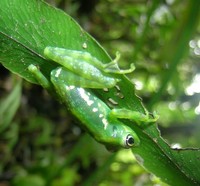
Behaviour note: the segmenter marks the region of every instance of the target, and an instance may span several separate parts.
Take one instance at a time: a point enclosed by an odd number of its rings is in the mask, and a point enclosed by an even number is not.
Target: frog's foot
[[[141,125],[141,123],[153,123],[157,121],[159,117],[155,112],[153,115],[153,117],[152,117],[149,115],[144,114],[137,111],[134,111],[126,109],[112,109],[110,113],[111,117],[115,117],[117,118],[133,120],[135,122],[139,125]]]
[[[159,118],[159,116],[155,110],[151,115],[150,113],[151,117],[152,118],[149,118],[150,123],[152,123],[156,122]]]
[[[133,63],[131,64],[129,69],[123,70],[119,69],[118,62],[120,58],[120,53],[118,52],[116,52],[116,58],[112,61],[110,63],[106,64],[103,65],[104,71],[104,72],[118,74],[125,74],[133,72],[135,69],[135,67]]]
[[[42,73],[37,66],[36,66],[32,64],[28,66],[28,70],[34,77],[37,81],[43,88],[50,89],[51,86],[49,81],[48,80]]]

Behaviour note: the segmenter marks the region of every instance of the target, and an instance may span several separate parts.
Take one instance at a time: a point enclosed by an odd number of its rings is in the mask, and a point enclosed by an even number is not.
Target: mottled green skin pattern
[[[120,55],[118,53],[116,59],[111,62],[107,64],[103,64],[89,53],[80,51],[70,50],[54,47],[46,47],[44,51],[45,56],[50,59],[56,62],[65,68],[68,71],[64,71],[62,72],[66,74],[66,82],[70,85],[80,86],[83,88],[96,88],[94,89],[103,88],[110,88],[115,87],[116,83],[120,81],[121,80],[114,77],[113,78],[113,74],[123,74],[132,72],[135,68],[132,64],[131,68],[127,70],[121,70],[118,68],[117,61],[119,59]]]
[[[113,112],[112,115],[109,107],[92,93],[89,89],[92,88],[112,88],[121,80],[114,77],[114,74],[124,74],[132,72],[134,70],[134,66],[132,64],[130,69],[124,70],[120,70],[118,67],[117,62],[120,56],[117,53],[116,59],[107,64],[103,64],[89,53],[85,52],[71,50],[54,47],[46,47],[44,51],[45,56],[55,62],[61,65],[61,66],[51,72],[51,83],[47,80],[36,66],[30,65],[28,69],[35,77],[40,85],[49,90],[54,89],[59,98],[69,109],[73,114],[81,123],[83,128],[87,131],[99,142],[109,147],[118,147],[129,148],[134,146],[138,146],[140,141],[136,133],[129,127],[125,125],[116,118],[118,113],[122,119],[123,118],[124,112]],[[134,116],[130,110],[130,116],[134,121]]]
[[[67,83],[70,85],[80,86],[84,88],[88,87],[89,88],[102,88],[106,87],[110,88],[114,86],[117,82],[116,78],[114,78],[108,75],[103,74],[100,69],[95,66],[91,64],[90,55],[89,53],[85,53],[80,51],[67,50],[58,48],[53,48],[47,47],[44,52],[47,57],[65,67],[69,71],[63,71],[63,73],[66,73],[66,79]],[[70,73],[69,76],[67,73]],[[94,58],[95,62],[96,58]],[[79,57],[81,56],[82,58]]]
[[[70,86],[65,83],[59,78],[58,71],[62,74],[61,68],[56,69],[58,70],[52,71],[51,76],[51,80],[57,92],[62,100],[68,107],[75,117],[81,121],[82,125],[98,142],[102,143],[107,146],[120,147],[127,148],[139,145],[139,139],[135,132],[130,128],[119,121],[114,117],[109,116],[111,111],[107,105],[94,95],[90,91],[80,87]],[[127,141],[127,136],[132,136],[134,140],[134,144],[129,144]]]

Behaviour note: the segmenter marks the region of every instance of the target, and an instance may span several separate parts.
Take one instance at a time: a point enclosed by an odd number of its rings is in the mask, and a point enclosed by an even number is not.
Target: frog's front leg
[[[153,123],[157,121],[159,117],[157,113],[156,112],[152,114],[151,116],[145,108],[145,114],[141,113],[137,111],[133,111],[128,109],[121,108],[123,109],[112,109],[110,113],[110,115],[116,117],[116,118],[127,119],[133,120],[135,122],[139,125],[141,125],[143,123]]]
[[[41,86],[46,89],[51,91],[51,87],[52,87],[50,82],[48,80],[41,72],[38,68],[38,67],[32,64],[28,66],[28,70],[34,77]]]

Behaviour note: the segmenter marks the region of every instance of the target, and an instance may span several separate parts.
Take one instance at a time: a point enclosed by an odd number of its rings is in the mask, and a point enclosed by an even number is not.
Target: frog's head
[[[113,137],[114,137],[118,138],[120,145],[125,148],[131,148],[139,145],[140,141],[139,138],[135,132],[129,127],[125,125],[120,125],[118,126],[114,126],[113,129]]]
[[[126,149],[133,148],[139,145],[140,143],[139,137],[137,135],[131,128],[123,124],[119,125],[113,125],[112,128],[112,133],[110,137],[111,145],[108,144],[106,147],[108,150],[114,151],[120,148],[124,148]]]

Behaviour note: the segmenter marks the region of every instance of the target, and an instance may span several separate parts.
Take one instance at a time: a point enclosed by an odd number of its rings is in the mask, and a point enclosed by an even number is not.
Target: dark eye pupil
[[[128,136],[127,134],[126,141],[126,145],[130,147],[134,145],[134,140],[133,136],[129,134]]]

